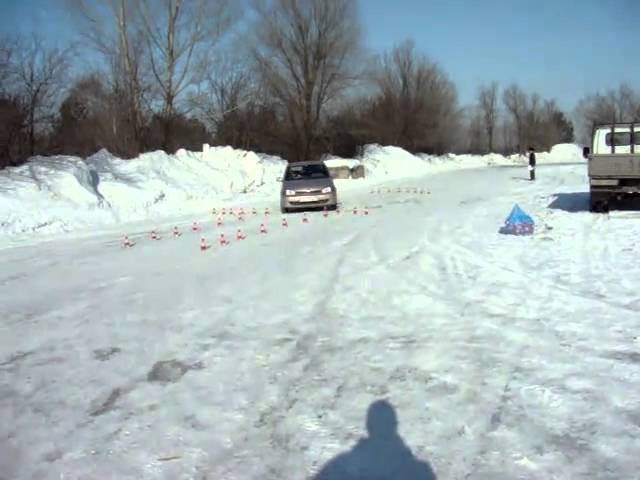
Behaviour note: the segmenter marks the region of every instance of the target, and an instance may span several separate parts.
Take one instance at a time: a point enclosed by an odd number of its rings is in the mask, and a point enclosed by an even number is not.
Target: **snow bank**
[[[276,198],[280,185],[276,180],[282,173],[286,163],[282,159],[227,147],[211,147],[202,152],[179,151],[172,156],[161,151],[146,153],[133,160],[122,160],[103,150],[86,159],[70,156],[34,157],[27,164],[0,171],[0,235],[14,235],[32,232],[55,233],[91,227],[111,225],[207,211],[217,202],[232,200],[242,193],[246,199],[263,198]],[[330,167],[365,165],[366,178],[361,180],[337,180],[338,188],[345,189],[383,181],[401,179],[462,168],[475,168],[490,165],[526,164],[526,156],[505,157],[495,154],[480,156],[474,155],[416,156],[398,147],[374,145],[367,145],[360,159],[329,158],[325,160]],[[582,161],[581,150],[577,145],[555,145],[549,152],[538,153],[539,164]]]
[[[122,160],[103,150],[86,159],[68,156],[34,157],[25,165],[0,171],[0,232],[10,235],[38,230],[48,233],[60,232],[89,226],[119,223],[210,209],[212,198],[229,198],[241,193],[260,192],[270,193],[285,165],[281,160],[227,147],[211,148],[207,153],[180,150],[174,156],[158,151],[144,154],[133,160]]]
[[[427,174],[454,170],[464,168],[477,168],[491,166],[527,165],[528,161],[528,155],[517,155],[505,156],[493,153],[484,155],[458,154],[449,154],[441,156],[425,155],[414,155],[400,148],[391,146],[368,145],[365,150],[360,162],[365,165],[367,178],[375,181],[389,179],[402,179]],[[551,148],[551,152],[536,152],[537,165],[584,162],[581,148],[574,144],[559,144]]]

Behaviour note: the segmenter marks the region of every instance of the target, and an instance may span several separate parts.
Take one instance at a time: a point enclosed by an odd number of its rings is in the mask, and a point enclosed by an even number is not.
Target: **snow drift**
[[[228,201],[243,193],[246,199],[273,198],[279,189],[277,180],[286,165],[282,159],[227,147],[211,147],[202,152],[179,151],[172,155],[159,151],[144,154],[133,160],[122,160],[103,150],[86,159],[70,156],[35,157],[22,166],[9,168],[0,172],[0,235],[10,236],[32,232],[55,233],[102,225],[110,225],[182,214],[208,211],[214,203]],[[350,167],[363,164],[366,170],[366,179],[338,181],[339,188],[354,188],[387,180],[409,178],[458,168],[473,168],[491,165],[510,165],[527,163],[523,156],[477,155],[416,156],[398,147],[374,145],[367,145],[361,159],[326,159],[330,166],[346,165]],[[538,154],[539,163],[582,161],[580,147],[570,144],[556,145],[551,151]]]
[[[122,160],[103,150],[86,159],[71,156],[35,157],[26,164],[0,172],[0,226],[2,234],[14,234],[40,230],[51,233],[74,229],[84,226],[111,224],[209,209],[213,198],[223,198],[249,192],[260,192],[276,185],[276,178],[285,166],[283,160],[225,147],[211,149],[206,153],[180,150],[174,156],[158,151],[144,154],[133,160]]]

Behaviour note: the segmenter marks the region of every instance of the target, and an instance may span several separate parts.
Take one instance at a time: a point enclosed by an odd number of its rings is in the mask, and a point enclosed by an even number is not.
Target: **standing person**
[[[528,167],[530,176],[530,180],[533,181],[535,180],[535,175],[536,159],[535,152],[533,147],[529,147],[528,152],[529,150],[529,165]]]

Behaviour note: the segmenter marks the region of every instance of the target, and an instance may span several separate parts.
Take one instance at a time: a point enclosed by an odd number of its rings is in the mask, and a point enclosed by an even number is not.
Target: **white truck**
[[[615,123],[596,126],[593,131],[591,147],[584,147],[583,155],[588,161],[588,173],[590,185],[590,208],[592,212],[607,212],[614,202],[621,202],[630,198],[640,198],[640,120],[636,123]]]

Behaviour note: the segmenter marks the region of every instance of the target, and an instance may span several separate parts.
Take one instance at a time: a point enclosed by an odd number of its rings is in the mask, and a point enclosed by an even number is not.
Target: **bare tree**
[[[211,131],[215,133],[226,116],[246,106],[251,102],[258,100],[258,88],[248,62],[229,51],[222,53],[206,66],[196,89],[190,97],[189,102],[193,110],[197,112]]]
[[[440,67],[425,56],[416,52],[412,41],[408,40],[400,44],[380,57],[373,74],[373,80],[376,90],[371,111],[369,117],[374,136],[388,144],[397,145],[412,151],[441,151],[450,147],[453,139],[451,125],[458,120],[457,95],[455,86]]]
[[[16,39],[7,35],[0,38],[0,95],[6,95],[10,87],[9,82],[14,75],[13,64],[13,60],[16,54]]]
[[[468,141],[465,152],[473,153],[475,154],[484,152],[486,147],[486,131],[484,117],[482,110],[478,107],[469,109],[466,116],[467,120],[467,135]]]
[[[60,108],[51,137],[51,148],[55,151],[84,156],[93,154],[101,148],[106,148],[115,153],[120,154],[119,145],[120,139],[114,135],[111,127],[114,118],[119,118],[108,84],[104,82],[99,74],[93,73],[88,73],[79,77],[71,86],[68,94],[61,104]]]
[[[293,135],[293,161],[311,157],[311,149],[318,132],[322,115],[329,103],[338,98],[353,81],[353,57],[359,50],[361,36],[356,2],[352,0],[273,0],[269,2],[255,2],[254,9],[257,16],[255,31],[257,37],[253,55],[260,75],[271,96],[276,99],[284,111]]]
[[[494,141],[498,112],[498,82],[492,82],[491,84],[481,87],[478,96],[478,102],[482,117],[484,129],[486,135],[488,151],[493,153],[494,145]]]
[[[112,136],[120,138],[123,153],[130,155],[136,154],[141,150],[143,133],[143,116],[149,90],[146,69],[143,63],[145,44],[136,0],[68,0],[72,14],[77,15],[84,23],[83,35],[92,47],[101,54],[110,70],[109,75],[111,89],[118,114],[112,118]]]
[[[509,154],[515,152],[517,149],[517,139],[515,136],[515,127],[512,119],[506,116],[502,116],[502,121],[500,127],[500,134],[499,139],[501,142],[501,153]]]
[[[574,136],[573,125],[566,116],[560,109],[555,100],[541,100],[537,102],[534,97],[531,101],[531,109],[536,120],[535,127],[529,134],[532,143],[541,149],[548,149],[559,143],[570,143],[574,141]]]
[[[543,105],[543,101],[540,95],[534,92],[530,96],[526,97],[524,121],[522,127],[521,133],[522,137],[522,145],[534,146],[540,138],[544,122],[542,109]],[[542,148],[541,145],[537,145],[538,148]]]
[[[46,47],[42,38],[34,35],[29,41],[22,45],[15,58],[15,72],[18,90],[26,117],[26,128],[28,140],[28,155],[34,155],[36,144],[36,134],[38,129],[50,125],[54,117],[57,105],[64,91],[65,79],[68,73],[70,51]]]
[[[527,96],[521,88],[515,84],[511,84],[503,93],[503,102],[507,111],[511,115],[516,131],[516,137],[518,145],[518,150],[521,154],[524,148],[525,136],[526,114],[528,110],[528,101]]]
[[[640,121],[640,93],[634,90],[626,84],[621,84],[617,90],[610,90],[606,92],[587,95],[579,101],[576,110],[576,117],[578,121],[580,140],[585,143],[589,141],[590,136],[594,126],[602,123]]]
[[[162,100],[161,118],[165,121],[164,148],[169,150],[171,141],[171,120],[176,111],[176,102],[189,86],[195,83],[194,73],[198,70],[193,66],[197,59],[204,59],[211,55],[212,48],[230,27],[235,19],[234,11],[231,7],[236,4],[229,0],[139,0],[138,4],[142,19],[153,77],[160,92]]]
[[[612,95],[615,100],[616,110],[621,121],[631,121],[640,120],[637,116],[640,111],[640,95],[627,84],[623,83],[619,87],[617,91]]]
[[[0,169],[5,167],[19,164],[27,158],[24,152],[25,139],[24,130],[24,126],[26,122],[26,117],[19,102],[16,99],[7,97],[0,97]]]

